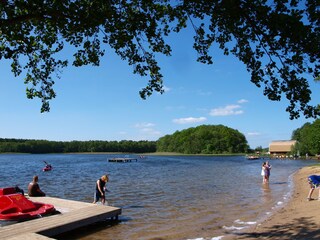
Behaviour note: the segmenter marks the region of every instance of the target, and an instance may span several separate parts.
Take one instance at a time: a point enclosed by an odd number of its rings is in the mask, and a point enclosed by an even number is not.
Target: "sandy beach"
[[[315,190],[312,196],[314,200],[308,201],[307,196],[310,188],[306,178],[310,175],[320,175],[320,166],[312,166],[300,169],[293,177],[294,185],[293,195],[287,204],[276,212],[263,222],[256,225],[249,229],[230,237],[223,238],[223,240],[240,239],[244,239],[248,240],[255,239],[291,239],[299,240],[316,239],[320,239],[320,200],[318,200],[318,189]]]

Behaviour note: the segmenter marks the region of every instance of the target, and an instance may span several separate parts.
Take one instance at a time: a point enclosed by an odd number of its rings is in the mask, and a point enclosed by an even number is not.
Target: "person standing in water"
[[[109,179],[107,175],[103,175],[100,179],[97,180],[96,185],[95,198],[93,202],[93,204],[94,204],[100,200],[103,205],[105,204],[105,192],[107,191],[106,187],[106,183],[110,180]]]
[[[271,169],[272,166],[269,164],[269,161],[266,161],[265,168],[266,182],[269,183],[269,180]]]
[[[266,183],[266,162],[263,162],[261,169],[261,175],[263,179],[263,183]]]

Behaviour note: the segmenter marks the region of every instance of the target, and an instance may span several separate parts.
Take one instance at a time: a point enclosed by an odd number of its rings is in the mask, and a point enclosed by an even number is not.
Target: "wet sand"
[[[307,196],[310,188],[306,178],[310,175],[320,175],[320,166],[312,166],[300,169],[293,177],[294,185],[293,195],[286,205],[261,223],[260,223],[233,236],[223,238],[223,240],[244,239],[248,240],[257,239],[287,239],[303,240],[310,239],[320,239],[320,200],[318,200],[319,189],[315,189],[312,196],[314,200],[308,201]]]

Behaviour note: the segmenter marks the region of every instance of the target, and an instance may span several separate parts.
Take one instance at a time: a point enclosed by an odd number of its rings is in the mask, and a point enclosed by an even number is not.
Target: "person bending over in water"
[[[320,186],[320,176],[318,175],[310,175],[308,178],[308,182],[310,186],[311,189],[310,189],[307,199],[309,201],[314,199],[311,198],[312,194],[313,193],[315,188],[319,188]],[[319,191],[319,195],[318,200],[320,200],[320,188]]]
[[[109,179],[107,175],[103,175],[98,181],[97,179],[96,185],[95,200],[94,198],[93,205],[101,199],[101,203],[104,204],[105,204],[105,191],[107,191],[106,187],[105,186]]]
[[[45,196],[46,194],[42,191],[41,190],[38,183],[38,176],[34,176],[33,179],[33,181],[29,183],[28,188],[28,195],[33,197],[40,196]]]

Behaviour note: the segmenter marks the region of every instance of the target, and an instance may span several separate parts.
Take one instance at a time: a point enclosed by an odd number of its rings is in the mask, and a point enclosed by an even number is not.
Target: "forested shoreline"
[[[140,153],[147,153],[156,152],[156,141],[133,141],[129,140],[115,141],[61,141],[36,140],[18,139],[14,139],[0,138],[0,153],[31,153],[35,154],[46,153],[67,153],[90,152],[117,152]]]
[[[268,149],[260,147],[254,150],[250,148],[246,139],[245,135],[237,130],[221,125],[200,125],[200,126],[188,128],[160,138],[156,141],[149,141],[145,140],[137,141],[128,140],[114,141],[91,140],[89,141],[56,141],[0,138],[0,153],[93,153],[103,153],[107,152],[128,153],[150,153],[165,152],[183,154],[242,154],[251,153],[255,151],[264,152],[268,153]],[[299,155],[320,156],[320,118],[312,123],[306,123],[300,128],[293,131],[291,140],[297,140],[297,144],[293,147],[292,152],[299,152]]]
[[[0,138],[0,153],[32,153],[36,154],[45,153],[88,153],[110,152],[135,153],[174,152],[184,154],[223,154],[246,153],[250,150],[244,135],[238,131],[222,125],[202,125],[194,128],[189,128],[181,131],[177,131],[171,135],[167,135],[155,141],[134,141],[130,140],[114,141],[102,141],[98,140],[82,141],[59,141],[37,140],[18,139]]]

